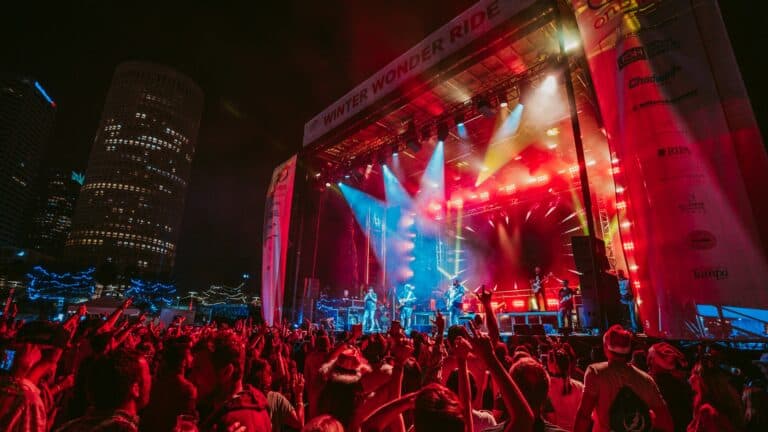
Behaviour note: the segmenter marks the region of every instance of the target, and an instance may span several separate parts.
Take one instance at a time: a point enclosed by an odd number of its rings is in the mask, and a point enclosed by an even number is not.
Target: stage
[[[733,337],[765,337],[768,331],[768,292],[761,287],[768,276],[764,244],[758,241],[755,219],[740,168],[768,174],[768,160],[759,138],[748,140],[728,129],[714,84],[714,72],[692,31],[674,30],[691,55],[684,56],[699,73],[661,82],[652,74],[657,62],[680,69],[667,53],[671,46],[632,38],[632,46],[600,51],[600,37],[625,32],[620,13],[603,30],[590,26],[591,8],[572,9],[569,2],[480,0],[306,123],[303,150],[275,170],[268,196],[263,251],[262,285],[266,318],[285,317],[294,322],[317,316],[322,299],[362,298],[370,286],[391,320],[407,285],[414,286],[417,315],[439,309],[452,281],[457,279],[471,293],[483,285],[493,291],[504,332],[513,335],[515,326],[538,334],[554,325],[555,314],[529,312],[538,267],[545,284],[547,309],[558,308],[560,286],[567,284],[576,291],[575,323],[589,334],[616,322],[624,306],[636,312],[640,326],[654,336],[682,338]],[[677,24],[697,21],[688,4],[666,1],[665,6],[628,23],[660,20],[674,9]],[[362,311],[360,304],[325,311],[346,322]],[[749,146],[755,154],[736,153],[730,140]],[[667,100],[660,95],[685,92],[691,99]],[[693,94],[683,85],[689,81],[709,90]],[[627,53],[657,53],[653,63],[643,55],[625,57]],[[465,311],[476,310],[469,295]]]

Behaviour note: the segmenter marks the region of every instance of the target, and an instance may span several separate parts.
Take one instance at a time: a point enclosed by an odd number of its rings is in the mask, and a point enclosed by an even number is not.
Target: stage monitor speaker
[[[431,321],[429,320],[433,317],[432,313],[419,312],[413,314],[413,325],[426,326],[431,326]]]
[[[421,333],[432,333],[434,329],[432,325],[430,324],[426,325],[420,324],[414,324],[413,326],[412,324],[412,329],[417,331]]]
[[[543,336],[546,334],[544,324],[531,324],[530,327],[530,335],[532,335],[537,336],[535,335]]]
[[[529,325],[525,324],[514,324],[513,327],[513,333],[516,335],[527,336],[531,334],[531,333]]]
[[[497,316],[497,320],[500,332],[513,332],[513,327],[514,319],[511,313],[499,313]]]

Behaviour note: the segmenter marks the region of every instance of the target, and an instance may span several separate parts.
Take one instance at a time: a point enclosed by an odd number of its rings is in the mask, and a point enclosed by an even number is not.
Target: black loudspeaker
[[[534,335],[534,336],[538,335],[543,336],[546,334],[544,324],[531,324],[530,327],[530,335]]]
[[[597,328],[604,330],[612,324],[620,322],[620,307],[617,278],[606,272],[609,268],[608,262],[605,252],[605,245],[603,241],[591,236],[573,236],[571,241],[576,269],[580,272],[579,279],[579,285],[581,297],[581,308],[580,323],[583,328]]]
[[[519,335],[526,336],[530,335],[531,333],[529,325],[525,324],[514,324],[513,327],[513,332],[515,335]]]

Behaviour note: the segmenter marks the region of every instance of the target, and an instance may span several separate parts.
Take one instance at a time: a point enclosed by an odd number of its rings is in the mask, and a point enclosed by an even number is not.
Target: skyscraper
[[[28,231],[28,246],[50,257],[59,258],[71,229],[75,205],[82,182],[82,177],[78,173],[54,170],[47,174],[39,186]]]
[[[72,230],[66,244],[68,253],[75,262],[89,266],[110,262],[120,270],[133,270],[149,275],[166,274],[173,269],[179,233],[203,104],[203,93],[191,79],[167,67],[141,62],[127,62],[119,65],[113,77],[92,149],[83,187],[76,207]]]
[[[28,214],[41,156],[55,120],[56,106],[39,82],[32,79],[6,75],[1,75],[0,80],[0,247],[7,246],[19,247],[23,241],[24,220]]]

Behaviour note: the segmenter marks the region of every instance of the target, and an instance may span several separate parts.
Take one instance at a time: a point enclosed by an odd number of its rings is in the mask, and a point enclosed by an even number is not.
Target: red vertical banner
[[[573,0],[575,12],[611,149],[617,157],[613,170],[617,186],[626,190],[618,203],[622,241],[645,330],[651,335],[681,338],[695,337],[702,324],[697,312],[703,306],[768,309],[768,292],[763,285],[768,278],[768,266],[755,215],[762,214],[747,179],[765,179],[768,161],[727,39],[715,0]],[[712,39],[713,31],[722,37]],[[734,95],[744,96],[734,102]]]
[[[262,275],[262,307],[265,320],[270,325],[281,322],[286,270],[286,258],[290,225],[296,163],[297,157],[293,156],[274,170],[266,198],[263,234]]]

